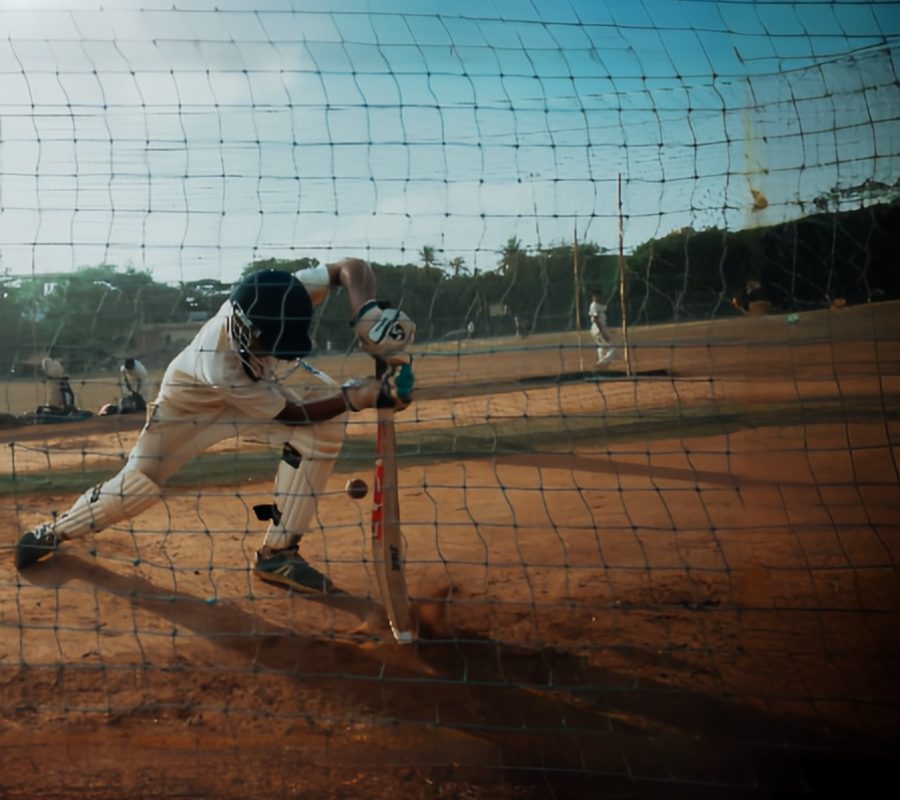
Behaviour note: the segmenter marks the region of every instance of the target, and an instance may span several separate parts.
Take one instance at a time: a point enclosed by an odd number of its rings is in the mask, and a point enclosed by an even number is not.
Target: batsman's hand
[[[343,384],[342,390],[347,406],[353,411],[360,411],[367,408],[392,408],[396,411],[401,411],[407,408],[412,402],[415,381],[412,366],[412,359],[407,356],[403,363],[389,365],[380,379],[372,378],[355,379]]]
[[[370,300],[361,307],[350,323],[356,334],[362,349],[374,357],[380,358],[389,363],[394,363],[397,356],[403,353],[414,340],[416,325],[405,312],[391,307],[385,302]]]
[[[376,404],[377,408],[392,408],[396,411],[401,411],[407,408],[412,402],[415,380],[410,356],[401,363],[390,365],[381,379],[381,387]]]

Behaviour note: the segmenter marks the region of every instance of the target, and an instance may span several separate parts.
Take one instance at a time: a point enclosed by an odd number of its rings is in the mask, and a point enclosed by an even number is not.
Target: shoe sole
[[[339,592],[333,588],[325,587],[321,589],[303,584],[299,584],[279,575],[266,572],[258,569],[254,569],[253,574],[264,582],[280,587],[286,587],[293,590],[307,594],[320,596],[334,594]]]

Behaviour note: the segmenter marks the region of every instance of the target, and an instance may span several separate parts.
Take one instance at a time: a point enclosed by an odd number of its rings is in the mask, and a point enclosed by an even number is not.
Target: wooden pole
[[[618,252],[619,274],[619,288],[621,313],[622,343],[626,373],[630,378],[632,371],[628,339],[627,320],[626,277],[626,271],[624,255],[624,235],[623,226],[621,172],[617,179],[618,227]]]
[[[580,371],[584,372],[584,358],[582,346],[581,300],[581,295],[579,269],[578,254],[577,225],[577,219],[573,227],[573,261],[574,283],[575,322],[577,334],[577,343],[579,358],[579,367]]]

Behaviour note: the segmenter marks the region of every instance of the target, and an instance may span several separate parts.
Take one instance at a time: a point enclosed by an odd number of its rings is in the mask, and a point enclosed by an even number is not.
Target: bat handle
[[[383,359],[376,357],[374,358],[375,364],[375,377],[377,380],[381,380],[387,370],[388,365]]]

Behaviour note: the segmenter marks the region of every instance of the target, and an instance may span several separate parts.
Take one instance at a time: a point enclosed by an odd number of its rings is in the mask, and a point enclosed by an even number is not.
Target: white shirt
[[[606,325],[606,305],[597,301],[592,301],[589,308],[589,317],[593,328]]]
[[[142,394],[147,382],[148,373],[144,365],[139,360],[135,359],[133,369],[127,369],[123,364],[120,369],[122,385],[125,390]]]
[[[50,379],[60,379],[66,377],[65,369],[62,363],[57,360],[50,357],[44,357],[41,362],[41,368],[45,376]]]
[[[215,315],[205,323],[191,342],[174,358],[165,371],[158,400],[188,415],[194,413],[233,406],[249,418],[272,419],[285,407],[286,399],[277,386],[264,375],[258,380],[253,380],[246,372],[229,336],[228,327],[232,309],[231,300],[226,300]]]
[[[255,378],[248,375],[229,334],[229,323],[233,308],[230,300],[226,300],[215,315],[203,325],[192,341],[170,363],[163,377],[158,399],[170,408],[188,415],[222,408],[232,407],[250,419],[266,420],[275,418],[285,408],[288,398],[285,388],[275,379],[274,371],[278,360],[271,357],[259,358],[261,373]],[[319,305],[327,294],[327,288],[318,287],[318,291],[310,292],[314,306]],[[317,270],[302,270],[294,276],[306,283],[304,273],[315,273]]]

